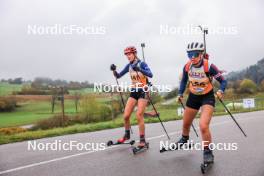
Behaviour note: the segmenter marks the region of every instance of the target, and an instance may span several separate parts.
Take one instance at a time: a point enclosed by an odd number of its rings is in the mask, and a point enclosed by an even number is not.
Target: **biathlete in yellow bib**
[[[150,69],[146,63],[140,60],[137,56],[137,51],[135,47],[131,46],[132,47],[128,47],[123,51],[126,56],[129,62],[121,72],[117,72],[114,64],[111,65],[111,70],[113,71],[114,75],[116,78],[120,78],[129,72],[131,78],[132,84],[131,82],[130,96],[127,101],[124,112],[124,121],[125,133],[123,137],[119,139],[118,138],[118,143],[123,143],[130,139],[130,117],[133,111],[135,106],[137,105],[137,110],[136,115],[138,123],[139,129],[139,135],[140,141],[138,147],[145,147],[146,143],[145,136],[144,113],[147,105],[148,103],[147,94],[148,92],[143,88],[146,88],[148,81],[148,77],[152,79],[153,75]]]
[[[182,102],[184,93],[188,82],[189,94],[184,112],[183,119],[183,123],[182,136],[180,140],[176,143],[178,146],[188,142],[189,138],[190,129],[193,120],[200,109],[201,109],[201,113],[199,125],[201,133],[204,146],[203,155],[204,163],[214,163],[214,156],[212,150],[210,150],[209,145],[212,141],[212,138],[209,127],[212,116],[214,111],[215,103],[215,97],[213,88],[212,79],[216,79],[220,84],[220,89],[216,93],[219,98],[222,99],[227,83],[227,82],[222,75],[222,72],[213,64],[209,64],[208,55],[204,53],[204,43],[194,42],[187,45],[187,54],[189,59],[188,63],[184,66],[182,79],[180,83],[178,101]]]

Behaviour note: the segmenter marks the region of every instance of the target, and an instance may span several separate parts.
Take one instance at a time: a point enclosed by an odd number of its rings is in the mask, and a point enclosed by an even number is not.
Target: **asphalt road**
[[[98,176],[135,176],[147,175],[156,176],[166,175],[181,176],[193,176],[202,175],[200,171],[200,164],[202,160],[202,151],[193,150],[191,151],[176,151],[159,154],[160,141],[165,141],[167,140],[159,123],[146,125],[146,132],[148,140],[150,143],[150,149],[137,155],[132,154],[131,147],[127,145],[110,147],[99,151],[77,151],[76,149],[69,151],[36,151],[28,150],[28,142],[22,142],[0,146],[0,175],[37,176],[54,176]],[[245,138],[229,116],[215,117],[212,121],[211,128],[214,139],[213,143],[237,143],[238,150],[234,151],[214,151],[215,157],[215,163],[207,175],[220,176],[264,176],[264,147],[264,111],[235,114],[235,116],[249,137]],[[37,140],[37,143],[47,143],[59,140],[63,143],[71,141],[75,141],[83,143],[99,143],[106,142],[110,139],[116,139],[123,134],[123,128],[116,129],[62,136]],[[179,138],[182,121],[173,121],[164,123],[171,136],[171,142],[175,142]],[[195,142],[199,142],[201,138],[197,138],[192,131],[191,138]],[[133,137],[137,140],[137,127],[133,126],[134,132]],[[197,119],[194,123],[196,127],[198,123]]]

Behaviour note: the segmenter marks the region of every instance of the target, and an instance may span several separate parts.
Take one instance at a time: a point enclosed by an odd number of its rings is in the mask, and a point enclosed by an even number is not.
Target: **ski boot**
[[[131,131],[127,130],[125,131],[125,135],[121,138],[116,141],[118,142],[115,142],[111,141],[111,140],[107,142],[107,146],[118,145],[124,144],[128,144],[132,145],[136,142],[133,140],[132,140],[128,142],[127,142],[130,138],[130,132]]]
[[[189,136],[182,136],[179,141],[178,140],[175,144],[175,148],[173,149],[169,148],[167,149],[164,147],[160,150],[160,154],[161,153],[168,151],[172,151],[181,149],[184,144],[188,143],[189,139]]]
[[[145,139],[144,135],[141,135],[140,138],[140,142],[138,146],[136,147],[132,147],[132,150],[134,155],[141,152],[146,151],[148,148],[149,150],[149,143],[145,141]]]
[[[208,149],[204,149],[203,155],[203,159],[204,161],[201,165],[201,171],[203,174],[207,172],[211,167],[214,162],[214,156],[212,150],[211,150],[207,148]]]

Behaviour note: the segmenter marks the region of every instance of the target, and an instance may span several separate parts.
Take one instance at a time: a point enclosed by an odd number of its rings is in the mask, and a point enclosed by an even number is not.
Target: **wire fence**
[[[244,112],[249,111],[264,110],[264,98],[247,98],[243,99],[239,99],[225,100],[224,101],[225,104],[231,112]],[[215,110],[217,112],[224,112],[225,110],[221,103],[218,101],[216,101],[216,105]]]
[[[230,112],[235,113],[246,112],[255,111],[264,110],[264,98],[242,98],[244,99],[238,98],[235,98],[231,99],[224,99],[223,101],[226,106],[229,110]],[[183,110],[182,106],[178,103],[177,104],[175,99],[171,102],[167,103],[163,103],[157,107],[160,109],[174,110],[178,116],[182,116],[184,110]],[[216,102],[214,112],[216,114],[223,114],[227,113],[223,105],[216,99]],[[187,100],[183,101],[186,102],[186,101]]]

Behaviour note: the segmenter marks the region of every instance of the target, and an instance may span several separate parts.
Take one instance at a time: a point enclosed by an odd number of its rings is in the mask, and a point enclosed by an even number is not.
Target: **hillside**
[[[255,83],[259,85],[264,79],[264,58],[263,58],[257,62],[257,64],[252,65],[248,67],[247,68],[240,71],[232,72],[231,72],[227,75],[227,79],[230,81],[235,81],[245,79],[250,79],[254,81]]]

